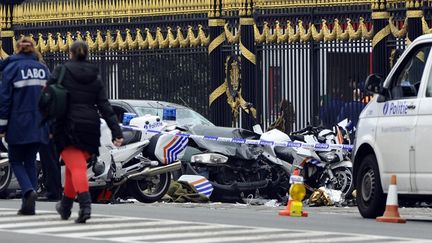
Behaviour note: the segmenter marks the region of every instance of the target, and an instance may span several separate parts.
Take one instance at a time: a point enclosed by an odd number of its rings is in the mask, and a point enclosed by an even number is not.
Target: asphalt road
[[[268,242],[348,242],[432,242],[432,209],[425,208],[407,209],[400,209],[401,214],[410,221],[406,224],[394,224],[378,223],[373,220],[362,219],[359,215],[356,208],[336,208],[332,207],[306,208],[309,213],[309,217],[303,218],[281,217],[276,214],[281,207],[250,206],[244,205],[220,204],[175,204],[157,203],[153,204],[131,203],[108,205],[93,205],[93,216],[87,225],[75,225],[72,220],[62,222],[54,212],[54,203],[44,202],[37,202],[37,216],[16,216],[16,210],[20,204],[20,200],[0,200],[0,243],[42,242],[46,243],[63,242],[97,242],[103,241],[112,242],[255,242],[263,241]],[[75,211],[79,208],[75,204]]]

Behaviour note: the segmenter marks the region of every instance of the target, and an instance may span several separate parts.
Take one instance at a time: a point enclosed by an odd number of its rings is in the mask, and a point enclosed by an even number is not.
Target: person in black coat
[[[86,161],[93,155],[99,155],[100,137],[100,115],[105,119],[112,132],[113,144],[119,147],[123,141],[122,131],[119,126],[117,118],[107,98],[106,90],[102,82],[97,66],[87,61],[88,53],[88,47],[86,43],[82,41],[77,41],[70,47],[70,58],[72,59],[64,64],[66,71],[62,83],[69,93],[68,108],[65,119],[55,121],[53,134],[55,143],[66,166],[64,191],[64,195],[59,203],[57,203],[56,208],[62,219],[67,220],[70,216],[74,198],[77,196],[80,206],[78,218],[75,222],[80,223],[85,223],[90,218],[91,210],[91,197],[89,191],[86,171],[87,167]],[[48,85],[57,82],[62,67],[58,66],[53,72],[52,78],[48,81]]]

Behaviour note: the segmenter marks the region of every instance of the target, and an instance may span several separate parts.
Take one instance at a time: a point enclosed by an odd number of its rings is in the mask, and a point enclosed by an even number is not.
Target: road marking
[[[384,237],[364,236],[344,236],[346,237],[341,237],[328,239],[325,237],[323,237],[319,239],[315,239],[315,240],[319,240],[319,242],[362,242],[368,242],[372,241],[377,242],[386,238]],[[310,236],[306,234],[305,239],[300,240],[296,240],[296,243],[307,243],[311,242],[311,239],[307,238]]]
[[[279,241],[284,242],[290,241],[297,242],[328,242],[379,241],[386,240],[392,242],[397,241],[409,242],[415,240],[403,238],[380,236],[375,236],[346,233],[324,232],[301,230],[288,230],[276,228],[256,227],[183,221],[133,217],[98,215],[92,215],[93,218],[89,220],[87,224],[83,225],[74,223],[72,219],[77,217],[76,212],[72,215],[71,220],[66,221],[60,219],[59,215],[52,211],[37,211],[37,215],[33,216],[20,216],[16,215],[12,216],[15,210],[0,208],[0,231],[29,234],[101,241],[102,240],[116,242],[174,242],[178,243],[197,242],[203,243],[222,242],[249,241],[258,242],[275,242]],[[422,242],[428,242],[425,240],[418,240]]]
[[[22,228],[42,226],[59,225],[69,225],[76,226],[72,220],[64,220],[60,221],[59,220],[55,221],[40,221],[21,223],[0,224],[0,229],[17,228]],[[139,219],[118,218],[99,218],[95,219],[92,219],[92,223],[97,223],[110,222],[117,221],[115,222],[128,221],[132,221],[137,220]],[[60,215],[57,215],[57,218],[60,219]]]
[[[13,217],[0,217],[0,224],[3,222],[10,223],[8,222],[21,221],[33,221],[47,219],[60,219],[60,216],[55,214],[50,214],[52,215],[44,215],[26,216],[20,216],[16,215]]]
[[[198,236],[200,237],[199,242],[206,242],[205,239],[201,239],[201,237],[206,237],[217,236],[218,242],[221,238],[221,235],[228,234],[233,234],[248,235],[252,233],[255,234],[262,234],[266,236],[270,234],[277,233],[278,235],[282,232],[280,230],[266,229],[262,229],[258,230],[253,228],[233,231],[228,228],[230,227],[223,227],[226,229],[206,232],[199,232],[197,231],[188,233],[182,232],[171,232],[167,231],[162,234],[152,235],[154,234],[129,237],[105,238],[113,241],[125,242],[146,241],[156,242],[154,241],[162,240],[166,241],[166,239],[171,239],[177,243],[182,239],[188,239],[189,243],[191,238]],[[242,239],[246,238],[242,235]]]
[[[154,227],[148,228],[131,229],[127,229],[120,231],[113,231],[111,230],[107,231],[85,232],[81,233],[61,234],[56,234],[57,236],[72,237],[87,237],[102,236],[107,239],[110,239],[106,236],[112,235],[116,235],[137,234],[165,234],[174,231],[178,231],[182,230],[186,232],[186,231],[205,230],[215,229],[219,227],[212,225],[207,225],[185,226],[179,226],[178,223],[174,223],[171,225],[164,225],[167,226],[171,226],[173,227],[161,228]]]
[[[2,212],[0,215],[0,217],[5,216],[13,215],[17,215],[17,211],[9,211],[5,212]]]
[[[236,235],[237,232],[233,233],[234,234],[221,235],[214,238],[199,239],[199,243],[225,242],[248,241],[256,242],[258,240],[265,240],[273,238],[277,238],[278,239],[282,238],[287,239],[283,242],[286,242],[292,238],[310,236],[316,236],[325,237],[327,236],[320,232],[315,232],[287,233],[286,230],[280,230],[277,232],[269,233],[263,230],[252,229],[255,234],[253,235],[248,234],[240,235]],[[190,242],[190,240],[184,239],[181,240],[175,240],[176,243],[183,243]],[[180,239],[183,237],[180,234]],[[154,242],[156,241],[151,241]]]
[[[171,223],[162,221],[158,222],[154,221],[150,222],[140,222],[124,223],[118,222],[120,223],[100,224],[93,224],[89,219],[89,223],[82,225],[78,225],[71,222],[68,226],[54,227],[50,227],[33,229],[17,230],[15,232],[28,233],[45,233],[66,232],[84,230],[93,230],[111,228],[114,230],[122,228],[142,226],[143,227],[148,226],[163,225],[169,224]],[[118,219],[117,217],[113,219]]]

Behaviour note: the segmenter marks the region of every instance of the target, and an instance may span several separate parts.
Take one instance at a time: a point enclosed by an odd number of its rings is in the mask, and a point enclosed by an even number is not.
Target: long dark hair
[[[88,45],[83,41],[75,41],[72,45],[70,49],[72,56],[71,55],[72,60],[83,61],[87,59],[88,55]]]

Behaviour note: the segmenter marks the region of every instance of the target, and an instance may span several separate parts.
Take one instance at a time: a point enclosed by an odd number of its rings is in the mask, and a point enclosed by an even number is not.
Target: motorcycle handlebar
[[[296,135],[306,133],[318,134],[321,129],[322,131],[322,127],[318,127],[308,126],[305,128],[291,133],[292,135]]]

